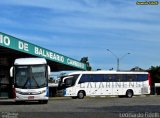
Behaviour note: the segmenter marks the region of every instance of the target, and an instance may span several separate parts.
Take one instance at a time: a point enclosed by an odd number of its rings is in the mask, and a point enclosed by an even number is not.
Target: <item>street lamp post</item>
[[[117,71],[119,71],[119,67],[120,59],[121,59],[130,54],[131,53],[127,53],[120,57],[120,58],[110,50],[108,48],[107,51],[109,51],[112,55],[116,57],[117,63]]]

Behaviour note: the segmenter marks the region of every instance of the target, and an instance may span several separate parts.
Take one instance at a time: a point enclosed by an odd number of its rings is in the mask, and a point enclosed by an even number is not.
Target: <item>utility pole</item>
[[[121,59],[130,54],[132,53],[126,53],[122,56],[119,58],[116,54],[111,51],[112,50],[107,49],[107,51],[108,51],[116,58],[117,62],[117,71],[119,71],[119,66],[120,66],[119,62],[120,64],[120,59]]]

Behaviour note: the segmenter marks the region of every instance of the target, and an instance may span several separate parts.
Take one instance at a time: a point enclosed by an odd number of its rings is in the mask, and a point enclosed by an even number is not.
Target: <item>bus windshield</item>
[[[19,88],[28,89],[32,89],[41,88],[47,86],[47,82],[48,84],[47,80],[46,67],[45,65],[31,65],[27,66],[16,66],[15,69],[15,87]]]
[[[66,88],[68,83],[70,86],[74,86],[76,82],[77,78],[78,80],[79,74],[74,74],[76,75],[70,75],[61,77],[59,83],[59,88]]]

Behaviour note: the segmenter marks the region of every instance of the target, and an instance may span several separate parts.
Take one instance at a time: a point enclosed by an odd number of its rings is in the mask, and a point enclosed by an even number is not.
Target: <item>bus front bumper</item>
[[[26,95],[16,94],[15,102],[16,101],[30,101],[43,100],[48,100],[48,98],[45,94],[37,95]]]

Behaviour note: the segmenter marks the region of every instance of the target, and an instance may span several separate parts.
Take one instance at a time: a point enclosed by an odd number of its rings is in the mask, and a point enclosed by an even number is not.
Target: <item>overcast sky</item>
[[[136,5],[136,0],[76,0],[4,0],[0,2],[0,32],[6,33],[21,39],[51,50],[78,60],[82,57],[87,56],[92,67],[95,69],[99,68],[104,69],[108,69],[112,68],[116,69],[116,57],[105,49],[110,49],[116,56],[120,58],[120,69],[126,70],[138,66],[142,68],[147,69],[153,66],[160,65],[160,5]],[[132,54],[122,57],[127,53],[131,53]]]

